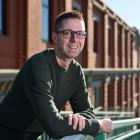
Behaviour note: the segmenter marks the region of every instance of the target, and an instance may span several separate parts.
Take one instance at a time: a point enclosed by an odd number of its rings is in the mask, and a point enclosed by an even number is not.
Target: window
[[[2,0],[0,0],[0,35],[2,33],[3,29],[3,19],[2,21],[3,17],[2,6]]]
[[[109,20],[108,27],[108,55],[111,55],[113,43],[113,38],[114,36],[113,29],[114,31],[113,26],[113,22],[110,18]]]
[[[79,1],[75,0],[73,0],[72,3],[72,9],[75,10],[81,11],[81,5]]]
[[[94,48],[93,49],[95,53],[98,53],[98,30],[99,26],[98,28],[98,22],[96,21],[94,21]]]
[[[48,42],[49,40],[49,0],[42,0],[42,39],[44,42]]]
[[[93,18],[94,26],[94,42],[93,46],[94,44],[93,48],[94,46],[93,51],[96,53],[98,53],[98,48],[99,46],[98,42],[99,38],[98,40],[99,36],[99,21],[100,19],[98,18],[100,17],[94,14]]]

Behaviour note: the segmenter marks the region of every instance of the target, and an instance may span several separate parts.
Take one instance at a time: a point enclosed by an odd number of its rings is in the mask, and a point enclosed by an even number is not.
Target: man
[[[86,36],[85,28],[85,24],[82,15],[78,12],[73,11],[71,12],[65,12],[60,14],[57,18],[55,24],[55,31],[52,35],[52,38],[55,44],[55,49],[49,49],[35,55],[29,59],[18,74],[15,80],[11,89],[8,94],[3,101],[0,106],[0,138],[3,140],[34,140],[40,135],[44,132],[55,138],[59,138],[66,139],[70,136],[72,140],[71,135],[79,136],[78,134],[95,136],[101,131],[111,133],[112,129],[112,121],[109,119],[97,120],[94,115],[92,106],[89,99],[87,91],[83,72],[81,66],[74,59],[80,54],[83,49]],[[69,114],[65,116],[63,116],[59,113],[69,99],[69,101],[73,110],[73,114]]]

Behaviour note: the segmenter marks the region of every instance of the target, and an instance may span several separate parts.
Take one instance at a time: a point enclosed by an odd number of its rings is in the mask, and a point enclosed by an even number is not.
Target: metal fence
[[[104,134],[106,133],[101,133],[94,138],[92,137],[87,137],[83,140],[139,140],[140,138],[140,118],[135,118],[131,119],[119,120],[113,121],[114,129],[112,134],[110,135]],[[54,140],[46,134],[44,134],[37,139],[39,140]]]

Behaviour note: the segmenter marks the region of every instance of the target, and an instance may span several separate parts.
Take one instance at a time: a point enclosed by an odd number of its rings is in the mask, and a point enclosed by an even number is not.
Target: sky
[[[140,33],[140,0],[101,0],[107,5],[122,19],[131,27],[136,27],[139,31]]]

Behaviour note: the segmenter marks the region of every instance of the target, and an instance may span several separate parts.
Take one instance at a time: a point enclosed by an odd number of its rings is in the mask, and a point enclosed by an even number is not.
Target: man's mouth
[[[70,45],[68,46],[70,49],[74,49],[74,50],[78,48],[78,46],[76,45]]]

